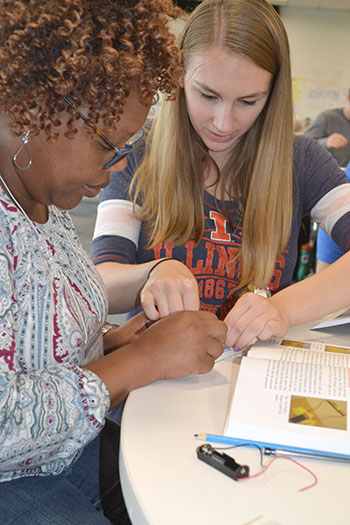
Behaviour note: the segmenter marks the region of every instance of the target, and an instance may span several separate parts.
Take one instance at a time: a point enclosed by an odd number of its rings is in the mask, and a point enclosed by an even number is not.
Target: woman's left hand
[[[143,312],[141,312],[127,321],[122,326],[117,326],[108,331],[108,333],[103,336],[104,349],[104,353],[107,354],[136,340],[143,331],[152,323]]]
[[[240,297],[232,309],[228,314],[224,320],[228,328],[225,344],[228,346],[235,346],[242,350],[256,338],[263,340],[267,340],[270,336],[283,337],[289,329],[290,323],[286,312],[282,304],[278,300],[277,296],[268,299],[253,293],[246,293]]]

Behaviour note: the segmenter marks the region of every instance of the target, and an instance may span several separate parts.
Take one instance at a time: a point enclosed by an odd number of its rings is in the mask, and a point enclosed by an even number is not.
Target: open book
[[[320,453],[350,455],[349,407],[350,397],[350,348],[312,343],[273,339],[268,342],[255,344],[249,351],[247,356],[243,357],[234,394],[225,424],[224,435],[239,439],[268,444],[273,448],[299,447],[303,449],[310,449]]]

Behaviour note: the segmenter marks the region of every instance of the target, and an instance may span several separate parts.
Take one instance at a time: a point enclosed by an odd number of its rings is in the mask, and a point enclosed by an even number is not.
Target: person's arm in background
[[[317,259],[316,264],[316,273],[318,273],[320,272],[329,266],[330,263],[325,262],[320,259]]]
[[[319,228],[318,230],[316,246],[316,273],[320,272],[326,268],[334,262],[344,254],[344,251],[332,240],[330,236],[326,234],[323,230]],[[350,182],[350,161],[344,171],[348,182]]]
[[[108,187],[101,192],[101,201],[98,207],[97,216],[91,254],[92,259],[106,286],[109,300],[109,314],[122,313],[131,311],[141,304],[149,319],[155,320],[176,311],[183,310],[199,310],[199,297],[197,281],[189,269],[182,262],[171,259],[155,266],[160,259],[137,264],[136,260],[139,247],[141,224],[133,212],[133,205],[129,197],[129,186],[133,175],[143,156],[143,150],[139,149],[129,155],[126,170],[111,173],[111,181]]]
[[[255,337],[261,340],[265,340],[272,336],[280,337],[284,336],[290,327],[322,317],[350,305],[350,253],[348,252],[323,271],[286,288],[277,293],[269,299],[250,293],[243,295],[237,302],[231,311],[226,344],[243,348],[252,341]]]
[[[334,148],[337,149],[345,146],[348,142],[346,137],[339,133],[333,133],[327,136],[327,122],[326,117],[324,113],[320,113],[310,125],[304,133],[304,135],[308,136],[314,139],[322,146],[328,149]]]
[[[319,229],[317,234],[316,251],[316,257],[317,261],[316,266],[316,273],[318,273],[326,268],[331,264],[341,257],[344,253],[343,251],[323,230]]]

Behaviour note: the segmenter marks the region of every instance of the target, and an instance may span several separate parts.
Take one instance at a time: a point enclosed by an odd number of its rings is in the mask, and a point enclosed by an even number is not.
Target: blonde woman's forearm
[[[177,311],[199,309],[199,295],[197,281],[189,269],[181,262],[172,258],[161,258],[144,263],[132,265],[109,262],[102,263],[96,266],[107,289],[109,304],[109,314],[129,312],[141,304],[148,318],[153,321]]]
[[[104,262],[95,266],[100,275],[106,287],[109,301],[109,313],[114,314],[128,312],[140,305],[140,292],[146,281],[149,271],[156,262],[153,260],[146,263],[130,265],[112,262]]]
[[[350,305],[350,253],[348,252],[321,272],[299,282],[275,294],[270,300],[277,308],[282,307],[287,316],[291,326],[304,323],[324,316],[346,307]]]

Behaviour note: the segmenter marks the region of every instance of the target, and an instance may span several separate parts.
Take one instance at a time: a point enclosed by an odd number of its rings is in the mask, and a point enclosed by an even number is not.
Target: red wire
[[[311,474],[314,479],[313,483],[302,488],[297,491],[301,492],[307,490],[314,487],[318,483],[318,479],[315,473],[313,472],[308,468],[299,462],[289,456],[279,455],[280,456],[275,456],[269,463],[265,465],[261,471],[257,473],[247,477],[243,478],[238,478],[237,482],[238,481],[241,481],[253,479],[258,477],[265,473],[267,470],[275,460],[280,459],[285,459],[290,461],[307,471],[310,475]]]

